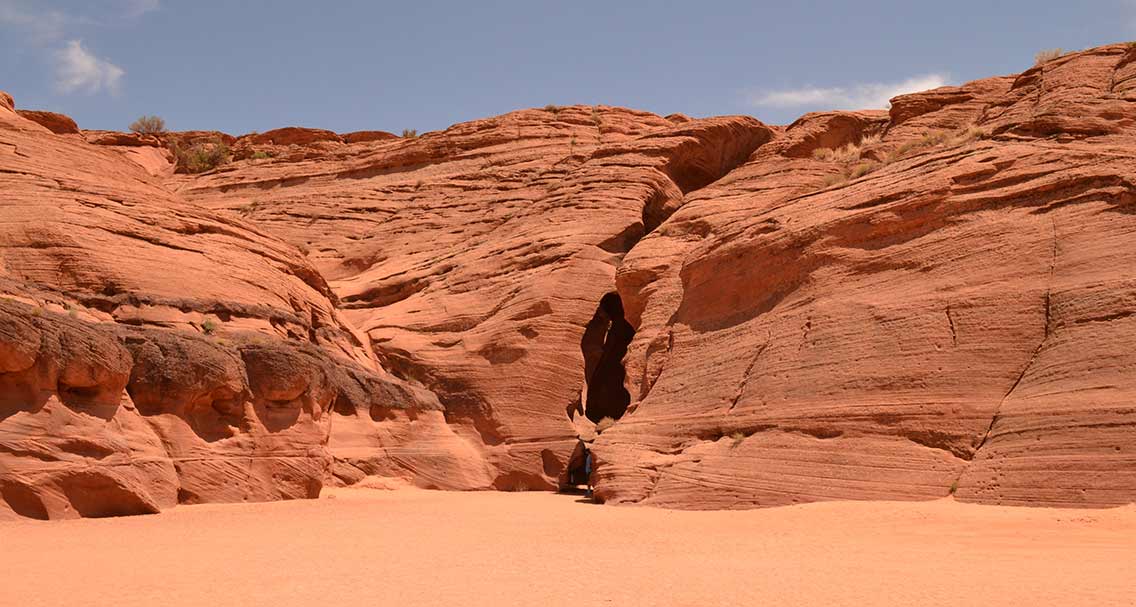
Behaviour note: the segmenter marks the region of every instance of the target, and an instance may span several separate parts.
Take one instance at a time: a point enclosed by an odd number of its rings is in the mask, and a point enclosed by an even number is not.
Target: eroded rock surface
[[[595,439],[597,495],[605,501],[685,508],[740,508],[834,499],[930,499],[948,495],[983,504],[1114,506],[1136,499],[1136,379],[1136,238],[1136,49],[1115,45],[1067,55],[1024,72],[895,98],[889,111],[816,113],[779,128],[743,116],[692,120],[597,105],[524,110],[407,139],[376,131],[345,134],[294,127],[224,140],[235,161],[200,175],[174,174],[160,147],[143,138],[85,131],[85,141],[20,117],[0,94],[0,285],[8,296],[0,338],[0,501],[16,514],[45,517],[150,512],[173,503],[311,497],[322,484],[390,480],[446,489],[535,489],[555,486],[580,435]]]
[[[719,118],[678,124],[650,114],[613,108],[567,107],[550,110],[528,110],[466,124],[413,139],[385,140],[329,149],[314,159],[291,160],[303,152],[278,149],[274,159],[236,164],[224,171],[169,182],[184,197],[203,206],[232,211],[302,247],[329,284],[345,317],[364,335],[384,368],[438,396],[451,429],[473,446],[480,472],[463,471],[439,486],[553,488],[575,441],[575,430],[565,411],[580,398],[584,375],[580,345],[586,323],[604,294],[614,289],[614,275],[624,253],[682,203],[683,192],[703,187],[741,163],[775,131],[750,118]],[[332,451],[356,456],[367,444],[332,442]],[[419,439],[408,435],[410,449]]]
[[[183,202],[120,151],[61,135],[0,106],[0,297],[0,514],[55,518],[153,512],[175,503],[314,497],[330,478],[331,458],[327,450],[333,407],[347,417],[368,416],[373,408],[438,417],[435,398],[389,375],[375,364],[369,348],[342,319],[326,283],[297,249],[235,218]],[[373,432],[389,432],[401,422],[378,420]],[[439,440],[438,452],[462,449]]]
[[[597,441],[601,498],[694,509],[751,507],[833,499],[923,499],[947,496],[980,503],[1069,506],[1129,504],[1136,496],[1136,411],[1133,406],[1136,331],[1136,186],[1133,181],[1136,94],[1131,85],[1136,49],[1114,46],[1069,55],[1010,78],[998,78],[898,98],[882,125],[875,116],[833,114],[805,117],[723,180],[692,195],[670,220],[627,255],[617,278],[625,301],[635,302],[638,330],[626,366],[637,409]],[[811,149],[854,143],[867,135],[861,155],[886,161],[861,177],[829,179],[842,163],[815,159]]]

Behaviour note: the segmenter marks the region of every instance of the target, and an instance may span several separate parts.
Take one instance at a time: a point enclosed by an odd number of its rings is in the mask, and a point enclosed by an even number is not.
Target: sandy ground
[[[507,605],[1020,605],[1136,605],[1136,507],[1107,510],[1020,509],[958,504],[951,500],[918,503],[839,502],[750,511],[692,512],[594,506],[567,495],[357,490],[336,490],[314,501],[182,507],[154,516],[96,520],[0,522],[0,605],[171,606],[240,605],[244,606]]]

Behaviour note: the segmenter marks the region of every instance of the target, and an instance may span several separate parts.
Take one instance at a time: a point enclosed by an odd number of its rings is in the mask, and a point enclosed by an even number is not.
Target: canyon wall
[[[1108,507],[1136,499],[1136,353],[1136,136],[1136,48],[1116,44],[1060,57],[1024,72],[895,98],[889,111],[812,113],[783,128],[745,117],[694,119],[602,106],[524,110],[414,137],[290,128],[242,137],[200,132],[179,134],[182,141],[225,141],[234,161],[202,174],[176,173],[160,138],[81,130],[58,113],[16,111],[8,96],[0,97],[0,513],[45,518],[152,512],[176,503],[315,497],[324,484],[390,483],[449,489],[551,489],[560,481],[578,436],[595,439],[597,497],[604,501],[684,508],[744,508],[833,499],[955,499],[1002,504]]]

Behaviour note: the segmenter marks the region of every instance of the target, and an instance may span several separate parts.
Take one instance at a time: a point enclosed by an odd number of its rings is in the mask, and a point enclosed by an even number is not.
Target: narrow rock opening
[[[614,291],[603,296],[593,317],[586,327],[581,343],[581,347],[585,362],[585,392],[584,411],[587,418],[596,424],[606,416],[618,421],[624,414],[630,403],[630,395],[624,385],[625,373],[623,359],[635,332],[633,327],[625,319],[621,297]]]

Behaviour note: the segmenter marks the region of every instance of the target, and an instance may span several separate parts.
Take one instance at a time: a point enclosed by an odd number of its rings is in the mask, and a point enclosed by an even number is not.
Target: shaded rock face
[[[745,508],[832,499],[956,499],[996,504],[1106,506],[1132,502],[1136,493],[1136,414],[1133,409],[1136,326],[1136,184],[1136,50],[1118,44],[1068,55],[1024,72],[896,98],[889,112],[817,112],[781,128],[744,117],[694,119],[599,106],[525,110],[407,139],[294,128],[234,139],[234,163],[202,175],[174,175],[109,133],[68,139],[16,114],[0,94],[0,288],[11,300],[0,309],[0,514],[48,517],[152,512],[174,503],[312,497],[324,483],[353,484],[378,476],[446,490],[554,487],[581,433],[606,416],[618,421],[595,439],[597,497],[605,501],[685,508]]]
[[[586,328],[581,343],[585,364],[586,399],[582,405],[588,419],[597,423],[606,418],[618,420],[625,414],[630,402],[630,395],[625,385],[626,376],[623,361],[634,335],[634,328],[626,321],[621,299],[615,292],[604,295],[595,315]]]

